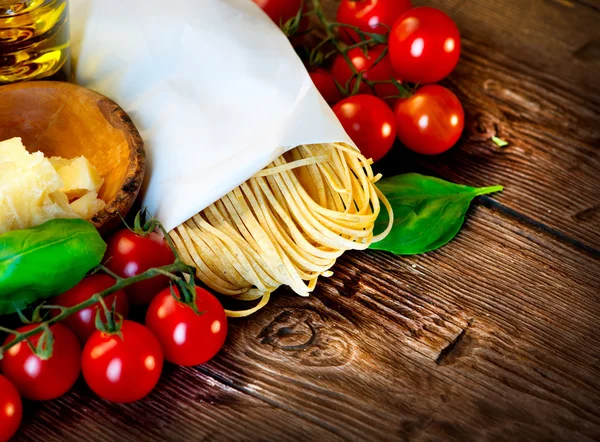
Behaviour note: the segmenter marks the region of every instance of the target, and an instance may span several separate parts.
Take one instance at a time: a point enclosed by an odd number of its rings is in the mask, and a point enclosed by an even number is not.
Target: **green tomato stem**
[[[195,293],[194,282],[194,269],[181,261],[178,255],[173,248],[177,260],[172,264],[156,268],[150,269],[138,275],[128,278],[124,278],[116,277],[116,283],[111,287],[94,295],[82,303],[69,307],[60,307],[61,313],[55,317],[48,319],[37,326],[25,332],[20,332],[2,327],[0,327],[0,331],[14,335],[15,339],[8,343],[0,347],[0,359],[7,350],[21,342],[27,340],[37,334],[44,331],[51,325],[57,323],[78,312],[91,306],[110,295],[126,287],[141,281],[149,279],[159,275],[164,275],[176,283],[188,285],[191,293]],[[189,281],[183,276],[178,276],[177,273],[190,276]],[[50,309],[57,308],[57,306],[45,306],[46,309]],[[172,244],[169,237],[169,244]],[[184,302],[189,300],[182,299]]]
[[[374,43],[379,44],[387,44],[387,34],[368,33],[363,31],[358,27],[352,25],[330,21],[326,18],[321,4],[321,0],[312,0],[314,12],[314,14],[320,22],[326,33],[326,37],[316,46],[320,48],[326,43],[330,43],[335,48],[324,56],[325,60],[337,52],[342,56],[351,70],[352,74],[348,82],[344,87],[344,96],[356,94],[360,89],[360,84],[364,83],[375,93],[374,85],[377,83],[388,83],[393,84],[399,89],[399,96],[405,97],[410,95],[410,92],[396,81],[393,80],[376,82],[365,79],[356,68],[348,54],[350,50],[358,48],[365,48]],[[341,28],[347,28],[356,32],[359,36],[361,41],[352,45],[348,45],[338,40],[335,30]],[[373,64],[374,67],[377,64],[384,58],[387,53],[387,47]],[[354,87],[350,88],[353,80],[355,82]]]
[[[341,54],[352,71],[355,76],[359,74],[354,65],[351,61],[347,53],[347,51],[338,40],[333,29],[336,26],[329,22],[325,15],[321,5],[321,0],[312,0],[315,14],[325,30],[327,37],[331,42],[335,49]]]

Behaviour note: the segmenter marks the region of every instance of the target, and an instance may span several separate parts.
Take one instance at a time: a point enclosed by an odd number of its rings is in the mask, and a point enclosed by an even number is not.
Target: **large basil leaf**
[[[81,219],[55,219],[33,228],[13,231],[0,235],[0,315],[14,312],[17,308],[22,309],[33,302],[64,292],[79,282],[88,271],[99,264],[107,246],[93,225]]]
[[[478,188],[455,184],[437,178],[411,173],[390,177],[379,181],[377,185],[390,202],[394,213],[394,220],[393,227],[389,235],[381,241],[371,245],[372,249],[383,250],[403,255],[418,254],[434,250],[449,242],[458,232],[464,221],[465,215],[473,198],[477,196],[503,190],[501,186]],[[383,211],[377,220],[375,230],[380,232],[387,227],[389,220],[387,212]]]

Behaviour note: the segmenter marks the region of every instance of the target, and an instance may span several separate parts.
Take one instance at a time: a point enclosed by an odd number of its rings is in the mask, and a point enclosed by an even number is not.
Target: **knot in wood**
[[[469,140],[479,142],[490,140],[493,136],[499,136],[498,129],[499,121],[491,115],[478,112],[471,121],[471,130],[468,131],[468,136]]]
[[[297,364],[299,360],[303,365],[318,366],[334,366],[341,365],[348,361],[351,353],[350,343],[352,338],[324,320],[319,313],[308,309],[287,309],[275,316],[269,324],[261,330],[254,341],[258,343],[259,350],[264,353],[267,348],[271,350],[268,354],[273,357],[293,358]]]

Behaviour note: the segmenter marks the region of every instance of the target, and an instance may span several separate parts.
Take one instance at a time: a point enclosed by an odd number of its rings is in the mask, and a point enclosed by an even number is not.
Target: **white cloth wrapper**
[[[170,2],[163,0],[71,0],[72,40],[77,82],[114,100],[130,115],[144,139],[148,161],[148,168],[141,201],[170,231],[245,181],[287,150],[302,144],[341,142],[352,143],[328,105],[320,95],[286,37],[252,0],[181,0]]]

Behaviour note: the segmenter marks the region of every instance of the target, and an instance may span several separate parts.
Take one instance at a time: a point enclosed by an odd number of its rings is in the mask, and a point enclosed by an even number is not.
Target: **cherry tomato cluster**
[[[196,287],[195,304],[200,315],[182,300],[176,287],[171,288],[167,277],[161,275],[129,286],[104,298],[104,306],[98,303],[79,311],[61,322],[51,325],[52,355],[45,360],[34,352],[43,336],[42,332],[9,348],[0,361],[0,442],[8,440],[18,429],[22,415],[21,397],[31,400],[43,401],[57,398],[68,392],[82,373],[89,388],[101,398],[115,402],[126,403],[141,399],[151,392],[159,380],[164,361],[186,366],[200,365],[214,357],[224,344],[227,333],[227,318],[224,310],[217,298],[204,288]],[[171,264],[176,260],[167,242],[156,232],[139,234],[127,229],[122,229],[109,238],[105,261],[106,267],[117,275],[123,277],[135,276],[150,269]],[[116,280],[107,274],[95,273],[85,278],[73,288],[49,301],[52,306],[72,307],[115,285]],[[130,303],[147,307],[144,325],[127,319]],[[106,323],[108,315],[120,319],[115,330],[97,330],[95,322],[97,314]],[[22,334],[39,324],[28,324],[16,330]],[[9,343],[16,338],[11,334],[3,344]],[[54,316],[59,314],[58,310],[51,310]]]
[[[397,138],[408,148],[419,153],[430,155],[442,153],[450,148],[458,141],[464,127],[464,111],[458,98],[449,89],[435,84],[450,74],[458,63],[461,47],[460,35],[456,24],[443,11],[430,7],[412,7],[410,0],[341,0],[335,22],[327,20],[317,0],[254,0],[278,25],[294,19],[302,7],[305,17],[313,16],[316,28],[304,30],[304,42],[311,42],[310,35],[319,34],[319,42],[301,53],[310,54],[306,60],[311,78],[323,97],[330,105],[348,134],[353,139],[364,155],[378,161],[386,155]],[[297,46],[298,36],[292,36],[292,43]],[[324,54],[325,47],[334,49]]]

